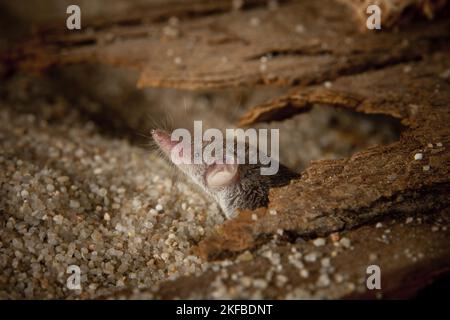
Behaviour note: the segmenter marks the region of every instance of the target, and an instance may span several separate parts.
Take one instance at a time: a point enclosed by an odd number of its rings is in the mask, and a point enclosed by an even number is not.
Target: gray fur
[[[204,162],[201,164],[188,164],[176,165],[183,172],[217,202],[228,219],[232,217],[236,214],[236,209],[246,209],[253,210],[259,207],[266,207],[268,204],[268,197],[269,189],[273,187],[278,187],[289,184],[290,180],[298,178],[298,174],[291,171],[280,163],[278,173],[274,175],[261,175],[260,170],[262,164],[238,164],[238,178],[230,184],[224,187],[209,187],[206,182],[206,174],[209,166]],[[248,153],[248,144],[246,148]],[[203,148],[208,144],[206,143]]]

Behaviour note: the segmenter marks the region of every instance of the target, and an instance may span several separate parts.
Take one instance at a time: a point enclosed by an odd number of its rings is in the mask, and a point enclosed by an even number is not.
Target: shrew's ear
[[[238,177],[238,164],[212,164],[208,169],[206,175],[206,182],[209,187],[224,187],[229,185],[235,181]]]

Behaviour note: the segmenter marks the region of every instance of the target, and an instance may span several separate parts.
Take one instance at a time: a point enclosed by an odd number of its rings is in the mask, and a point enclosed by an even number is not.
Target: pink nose
[[[175,141],[171,141],[171,138],[169,134],[162,130],[156,129],[151,132],[153,138],[163,151],[168,152],[170,152],[174,146],[179,142]]]

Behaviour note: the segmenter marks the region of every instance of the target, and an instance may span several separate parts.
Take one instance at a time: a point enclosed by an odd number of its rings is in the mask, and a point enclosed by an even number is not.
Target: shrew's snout
[[[152,136],[155,141],[164,152],[168,153],[176,146],[178,142],[177,141],[173,141],[172,142],[171,137],[168,133],[164,131],[159,129],[156,129],[151,132]]]

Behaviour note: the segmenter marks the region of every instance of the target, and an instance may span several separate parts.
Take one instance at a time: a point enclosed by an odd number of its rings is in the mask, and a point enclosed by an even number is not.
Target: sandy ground
[[[56,121],[48,121],[40,114],[36,115],[17,112],[2,103],[1,112],[1,213],[1,296],[5,298],[50,298],[75,297],[78,293],[66,289],[67,267],[74,264],[81,268],[83,283],[89,283],[83,294],[90,297],[103,293],[111,287],[130,286],[149,286],[162,279],[181,274],[191,273],[204,268],[198,258],[189,255],[190,244],[199,240],[207,229],[223,220],[217,207],[183,181],[174,182],[171,177],[172,168],[158,156],[138,147],[132,146],[125,140],[109,139],[101,136],[93,123],[85,122],[60,99],[52,104],[36,99],[33,104],[42,106],[41,112],[59,110],[63,116]]]
[[[192,247],[225,218],[218,207],[154,151],[148,138],[141,135],[156,126],[190,126],[192,119],[203,119],[208,126],[226,127],[231,125],[242,109],[258,100],[267,99],[267,92],[221,93],[193,93],[158,90],[140,92],[133,87],[129,74],[116,71],[98,71],[98,76],[86,81],[91,73],[83,68],[76,72],[55,74],[45,77],[14,76],[5,83],[0,104],[0,225],[0,298],[94,298],[125,288],[140,288],[156,286],[160,281],[191,274],[199,274],[224,263],[206,263],[191,253]],[[342,157],[366,146],[391,141],[399,134],[396,126],[379,127],[379,120],[323,108],[271,127],[280,127],[282,160],[294,169],[304,168],[311,159]],[[77,265],[81,270],[83,290],[69,290],[66,285],[69,265]],[[237,104],[236,112],[229,113],[229,104]],[[360,117],[359,125],[354,127],[355,117]],[[103,72],[119,76],[107,78]],[[179,113],[180,105],[185,105],[183,112]],[[218,292],[214,298],[223,297]]]

